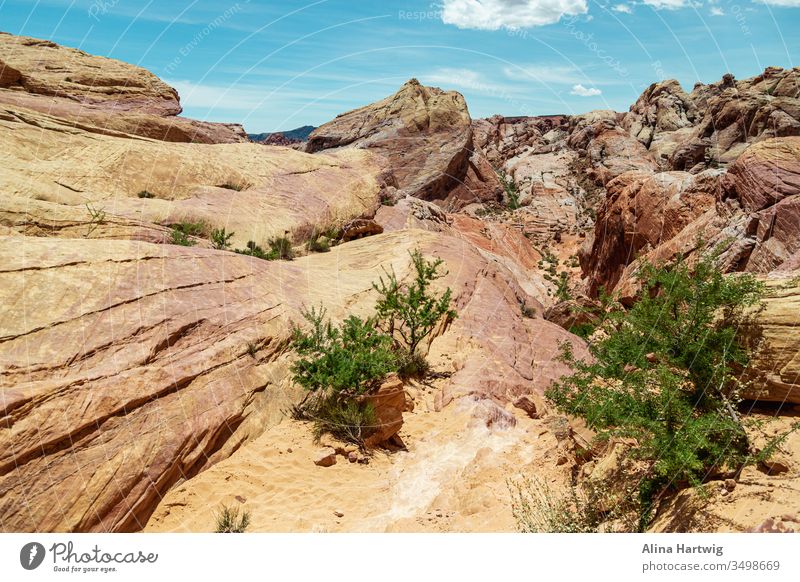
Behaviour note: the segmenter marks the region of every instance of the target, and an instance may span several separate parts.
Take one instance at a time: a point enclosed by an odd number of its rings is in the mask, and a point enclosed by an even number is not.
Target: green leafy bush
[[[418,248],[410,253],[414,269],[414,280],[410,283],[401,285],[393,271],[386,274],[386,279],[382,276],[372,287],[381,295],[376,305],[377,316],[390,336],[400,338],[409,354],[415,354],[420,342],[426,338],[443,318],[454,319],[458,315],[450,307],[452,292],[448,287],[441,295],[434,294],[430,288],[432,282],[448,274],[439,270],[443,263],[442,259],[426,260]]]
[[[222,505],[221,510],[215,515],[216,525],[215,533],[244,533],[249,525],[250,521],[250,515],[248,511],[243,511],[240,516],[240,508],[232,508]]]
[[[326,310],[320,306],[319,310],[313,308],[302,313],[310,327],[307,331],[296,325],[293,330],[294,345],[299,357],[292,367],[293,380],[311,392],[310,399],[305,399],[302,414],[314,421],[316,437],[327,432],[341,439],[360,444],[368,431],[375,423],[374,411],[370,405],[359,402],[358,397],[378,388],[386,375],[397,370],[398,362],[391,337],[376,330],[376,322],[372,318],[364,320],[351,315],[338,326],[334,326],[326,317]]]
[[[210,225],[201,219],[200,221],[185,221],[172,225],[171,236],[171,240],[172,244],[184,246],[194,246],[198,242],[193,238],[203,238],[207,237],[210,231]]]
[[[270,256],[257,244],[253,241],[248,241],[245,249],[233,249],[236,253],[255,257],[260,259],[267,260],[271,260]]]
[[[501,184],[504,190],[504,201],[508,209],[513,210],[520,208],[520,204],[519,197],[520,197],[519,186],[512,176],[510,176],[503,170],[496,171],[496,173]]]
[[[638,444],[631,453],[635,458],[646,462],[648,469],[640,485],[643,525],[653,504],[667,489],[699,484],[710,475],[737,469],[750,460],[748,439],[736,410],[741,389],[735,371],[747,364],[749,354],[737,339],[737,330],[760,300],[763,286],[751,275],[724,276],[716,266],[716,253],[702,258],[693,269],[680,257],[674,264],[658,266],[645,264],[637,274],[642,284],[641,298],[628,310],[611,310],[600,325],[604,337],[589,347],[593,362],[576,360],[569,344],[562,344],[562,358],[575,372],[563,378],[546,392],[559,410],[584,418],[603,440],[613,436],[634,438]]]
[[[233,232],[227,233],[225,227],[221,229],[214,229],[211,234],[211,240],[213,248],[220,250],[227,250],[230,246],[230,240],[235,233]]]
[[[338,326],[334,326],[326,317],[326,311],[322,306],[319,310],[313,308],[302,313],[312,329],[306,331],[296,325],[293,330],[295,348],[300,357],[292,368],[294,380],[309,391],[331,392],[344,397],[352,397],[361,395],[378,386],[384,377],[397,369],[397,357],[392,348],[392,341],[389,336],[376,330],[376,321],[371,318],[366,320],[353,316],[348,317]]]
[[[276,237],[268,239],[268,244],[270,248],[269,257],[273,260],[277,259],[284,260],[291,260],[294,258],[294,254],[291,242],[287,237]]]

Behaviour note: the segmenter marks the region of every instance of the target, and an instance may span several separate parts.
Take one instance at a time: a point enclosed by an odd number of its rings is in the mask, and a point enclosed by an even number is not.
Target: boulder
[[[376,421],[376,427],[364,440],[366,447],[374,447],[396,442],[398,438],[398,433],[403,423],[403,412],[410,412],[413,408],[413,402],[405,390],[403,382],[394,375],[385,380],[375,393],[368,394],[358,398],[362,403],[371,405],[375,411]]]
[[[323,467],[329,467],[336,464],[337,460],[336,459],[337,454],[334,448],[326,447],[321,449],[320,449],[315,453],[314,462],[315,465]]]

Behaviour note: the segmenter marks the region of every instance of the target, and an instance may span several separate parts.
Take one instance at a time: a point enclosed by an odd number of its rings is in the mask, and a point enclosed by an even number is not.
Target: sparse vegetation
[[[309,239],[307,243],[307,250],[311,252],[321,253],[330,251],[330,237],[314,231]]]
[[[376,320],[351,316],[338,326],[334,326],[327,318],[326,310],[321,307],[313,308],[302,313],[311,330],[305,331],[298,326],[294,326],[294,346],[300,358],[292,365],[293,380],[311,392],[311,397],[302,409],[314,421],[316,435],[329,432],[340,438],[360,444],[367,428],[374,424],[374,413],[369,406],[358,402],[358,397],[367,393],[378,387],[386,375],[397,370],[398,359],[393,347],[392,338],[376,329]]]
[[[234,249],[234,252],[245,255],[253,256],[260,259],[267,260],[271,260],[267,253],[257,244],[252,240],[247,242],[245,249]]]
[[[343,440],[361,444],[376,422],[373,407],[363,401],[363,397],[377,389],[388,374],[396,372],[403,378],[427,376],[430,370],[429,364],[417,350],[419,344],[443,317],[454,318],[457,314],[450,308],[451,292],[449,288],[439,296],[431,292],[429,283],[445,275],[440,270],[441,260],[426,261],[419,250],[411,252],[416,275],[412,284],[400,284],[393,272],[373,285],[380,295],[375,316],[366,319],[350,316],[337,326],[331,323],[324,308],[312,308],[302,313],[309,329],[294,326],[293,342],[299,357],[292,367],[293,380],[309,391],[309,396],[292,409],[292,417],[313,420],[316,434],[330,433]]]
[[[291,242],[287,237],[275,237],[268,240],[268,244],[270,248],[270,252],[269,254],[270,260],[274,260],[278,259],[283,260],[291,260],[294,258],[294,254]]]
[[[86,203],[86,208],[90,216],[89,227],[85,236],[88,237],[96,230],[98,226],[105,223],[106,213],[104,209],[98,209],[90,203]]]
[[[197,243],[196,238],[204,238],[208,236],[210,231],[210,225],[206,222],[202,220],[198,221],[187,221],[189,220],[172,225],[171,236],[171,243],[176,245],[185,246],[193,246]]]
[[[213,248],[220,250],[226,250],[230,248],[230,239],[234,236],[234,232],[227,233],[225,228],[220,229],[214,229],[211,233],[211,240]]]
[[[441,295],[434,294],[430,288],[432,282],[443,277],[448,273],[439,270],[443,263],[442,259],[426,260],[418,248],[410,253],[414,269],[414,280],[410,283],[402,284],[398,281],[395,272],[385,272],[386,279],[382,276],[372,287],[381,295],[376,305],[377,317],[388,334],[394,338],[399,338],[409,354],[415,354],[419,345],[434,329],[442,319],[451,320],[458,316],[450,307],[452,292],[448,287]]]
[[[594,362],[576,360],[569,344],[562,344],[562,358],[574,371],[546,392],[559,410],[581,417],[605,440],[615,436],[635,439],[638,444],[629,454],[649,466],[639,488],[643,529],[653,508],[665,491],[700,484],[710,476],[734,471],[752,460],[742,421],[736,411],[742,387],[734,372],[747,364],[748,354],[735,335],[761,297],[762,285],[751,274],[726,277],[716,268],[716,253],[703,257],[693,269],[681,257],[672,265],[643,265],[638,274],[642,286],[641,297],[630,310],[612,310],[601,324],[605,337],[589,346]]]
[[[151,192],[147,190],[142,190],[137,193],[137,197],[143,199],[150,199],[155,198],[155,195]]]
[[[231,508],[223,504],[220,511],[215,514],[216,526],[215,533],[244,533],[250,523],[250,514],[246,509],[240,513],[239,508]]]
[[[604,530],[609,523],[615,522],[615,531],[635,531],[635,499],[621,499],[609,491],[605,484],[589,480],[581,487],[573,485],[568,488],[565,494],[558,494],[549,487],[546,482],[537,477],[522,477],[518,479],[510,479],[507,483],[511,497],[511,506],[518,530],[522,533],[592,533]]]
[[[521,313],[522,317],[527,318],[533,318],[537,315],[535,309],[527,305],[525,301],[522,301],[520,304]]]
[[[504,190],[504,203],[508,209],[513,210],[520,208],[520,196],[519,185],[515,179],[503,170],[497,170],[496,173],[501,184]]]

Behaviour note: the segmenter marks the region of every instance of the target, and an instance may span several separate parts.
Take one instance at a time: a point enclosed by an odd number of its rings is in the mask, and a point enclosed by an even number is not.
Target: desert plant
[[[230,239],[234,236],[234,232],[227,233],[225,228],[220,229],[214,229],[211,233],[211,240],[213,248],[220,250],[227,250],[230,246]]]
[[[261,248],[258,244],[251,240],[247,242],[245,249],[234,249],[235,253],[246,255],[253,256],[260,259],[267,260],[271,260],[270,256]]]
[[[452,292],[449,287],[440,295],[435,294],[430,288],[432,282],[448,274],[439,270],[443,263],[442,259],[426,260],[418,248],[410,253],[414,269],[414,278],[412,282],[404,284],[399,282],[394,271],[390,272],[384,271],[386,280],[382,275],[377,283],[373,283],[373,287],[380,295],[376,308],[377,318],[391,337],[399,337],[409,354],[415,354],[420,342],[426,338],[443,318],[452,319],[457,317],[456,311],[450,308]]]
[[[507,484],[510,493],[512,514],[516,522],[518,531],[522,533],[590,533],[602,531],[605,524],[617,521],[617,529],[624,531],[635,531],[636,500],[622,499],[610,492],[605,483],[594,481],[588,481],[581,486],[568,485],[565,492],[560,494],[552,490],[545,481],[537,477],[532,478],[523,476],[517,479],[508,479]]]
[[[193,238],[206,237],[210,231],[210,226],[206,221],[202,220],[196,221],[185,220],[172,225],[171,234],[171,240],[172,244],[184,246],[194,246],[198,242]]]
[[[185,232],[178,227],[174,226],[171,231],[170,236],[170,240],[172,244],[183,246],[194,246],[197,242],[193,239]]]
[[[309,252],[315,252],[319,253],[328,252],[330,249],[330,238],[314,231],[309,239],[307,243],[307,248]]]
[[[250,521],[250,514],[246,509],[240,513],[239,508],[230,508],[223,504],[219,512],[215,514],[216,526],[215,533],[244,533],[249,525]]]
[[[104,209],[98,209],[90,203],[86,203],[86,208],[89,214],[90,218],[89,224],[89,228],[87,232],[86,237],[90,236],[98,226],[105,223],[106,213]]]
[[[392,341],[389,336],[376,330],[375,319],[363,319],[353,316],[348,317],[338,326],[334,326],[327,318],[325,308],[312,308],[303,312],[304,319],[311,325],[308,332],[297,326],[293,327],[293,343],[300,357],[292,367],[293,377],[298,384],[311,391],[331,392],[344,397],[352,397],[364,394],[377,386],[387,374],[397,370],[397,357],[392,348]]]
[[[368,429],[374,426],[374,411],[371,406],[360,402],[358,397],[377,388],[386,375],[397,370],[397,355],[393,352],[392,338],[376,330],[376,322],[372,319],[364,320],[351,315],[338,326],[334,326],[327,318],[325,308],[312,308],[303,312],[303,316],[311,328],[307,331],[297,326],[293,327],[293,342],[299,358],[291,367],[294,381],[310,391],[311,398],[304,401],[304,406],[293,413],[297,416],[304,415],[314,420],[316,436],[328,432],[339,438],[360,444]]]
[[[268,255],[271,259],[290,260],[294,259],[294,254],[291,242],[287,237],[275,237],[268,240],[268,244],[270,248]]]
[[[150,199],[155,198],[155,195],[151,192],[147,190],[142,190],[137,193],[137,197],[139,198],[146,199]]]
[[[520,199],[519,185],[513,177],[509,175],[503,170],[498,170],[496,173],[501,184],[504,190],[504,201],[508,209],[513,210],[520,208]]]
[[[568,343],[562,344],[562,358],[575,372],[562,379],[546,392],[558,409],[584,418],[602,440],[617,436],[633,438],[639,443],[629,453],[649,467],[640,485],[643,527],[654,504],[667,489],[699,484],[710,475],[738,469],[749,459],[748,439],[736,410],[742,385],[734,372],[747,364],[748,354],[735,335],[761,297],[762,285],[752,275],[724,276],[716,266],[717,252],[702,257],[693,269],[680,256],[673,264],[656,266],[645,262],[637,275],[643,287],[639,299],[629,310],[611,310],[600,325],[604,337],[588,347],[594,361],[577,361]]]

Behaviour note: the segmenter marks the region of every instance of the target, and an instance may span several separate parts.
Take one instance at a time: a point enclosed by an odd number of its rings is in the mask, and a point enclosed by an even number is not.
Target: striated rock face
[[[415,79],[411,79],[395,94],[371,105],[343,114],[313,131],[307,140],[306,151],[312,153],[336,148],[351,147],[365,148],[380,155],[385,159],[391,179],[387,182],[391,189],[386,197],[397,198],[407,195],[434,201],[446,207],[457,208],[471,202],[499,198],[500,190],[496,177],[478,162],[471,161],[473,146],[471,122],[465,101],[461,94],[423,86]]]
[[[247,137],[240,125],[201,122],[179,117],[181,108],[177,91],[148,71],[139,67],[111,59],[90,55],[82,51],[61,46],[49,41],[0,33],[0,104],[35,111],[60,118],[64,122],[98,131],[110,131],[147,137],[171,142],[228,143],[247,141]]]
[[[613,289],[622,276],[624,269],[639,256],[648,252],[674,237],[692,222],[714,206],[718,187],[719,172],[712,170],[695,176],[684,172],[666,172],[653,174],[648,172],[632,172],[624,173],[607,184],[608,195],[598,212],[594,236],[580,254],[581,266],[589,281],[588,289],[590,294],[595,295],[601,286],[609,290]]]
[[[249,239],[264,245],[269,237],[288,235],[299,242],[307,239],[313,229],[337,228],[353,218],[373,213],[379,205],[378,159],[367,151],[351,150],[313,156],[285,148],[263,146],[256,144],[181,144],[81,131],[51,116],[0,106],[0,148],[13,154],[6,157],[0,183],[4,195],[0,201],[0,224],[20,233],[63,237],[128,238],[164,242],[170,235],[167,226],[185,220],[206,222],[210,227],[236,232],[230,243],[242,249]],[[103,223],[92,225],[90,207],[105,212]]]
[[[143,526],[158,500],[174,484],[210,466],[276,422],[298,394],[288,383],[286,347],[291,321],[300,321],[301,306],[322,302],[335,318],[369,312],[371,285],[386,266],[405,278],[411,268],[409,251],[418,246],[425,254],[443,257],[450,275],[439,283],[452,287],[459,318],[447,328],[437,330],[426,348],[437,369],[455,371],[445,390],[444,404],[461,395],[475,394],[505,403],[544,387],[565,371],[553,358],[559,341],[572,340],[580,354],[582,342],[559,327],[539,319],[522,319],[518,300],[537,303],[520,285],[519,275],[490,259],[461,237],[407,229],[340,245],[327,254],[312,255],[290,262],[269,262],[218,251],[134,242],[22,237],[0,237],[0,291],[6,310],[0,323],[0,363],[3,391],[0,472],[0,522],[5,531],[136,531]]]
[[[800,68],[786,70],[776,67],[769,67],[759,76],[738,82],[729,76],[712,85],[700,85],[693,90],[690,97],[702,114],[702,118],[689,135],[682,140],[671,155],[669,163],[672,168],[690,171],[699,171],[710,166],[730,164],[752,143],[770,138],[796,135],[800,134]]]

